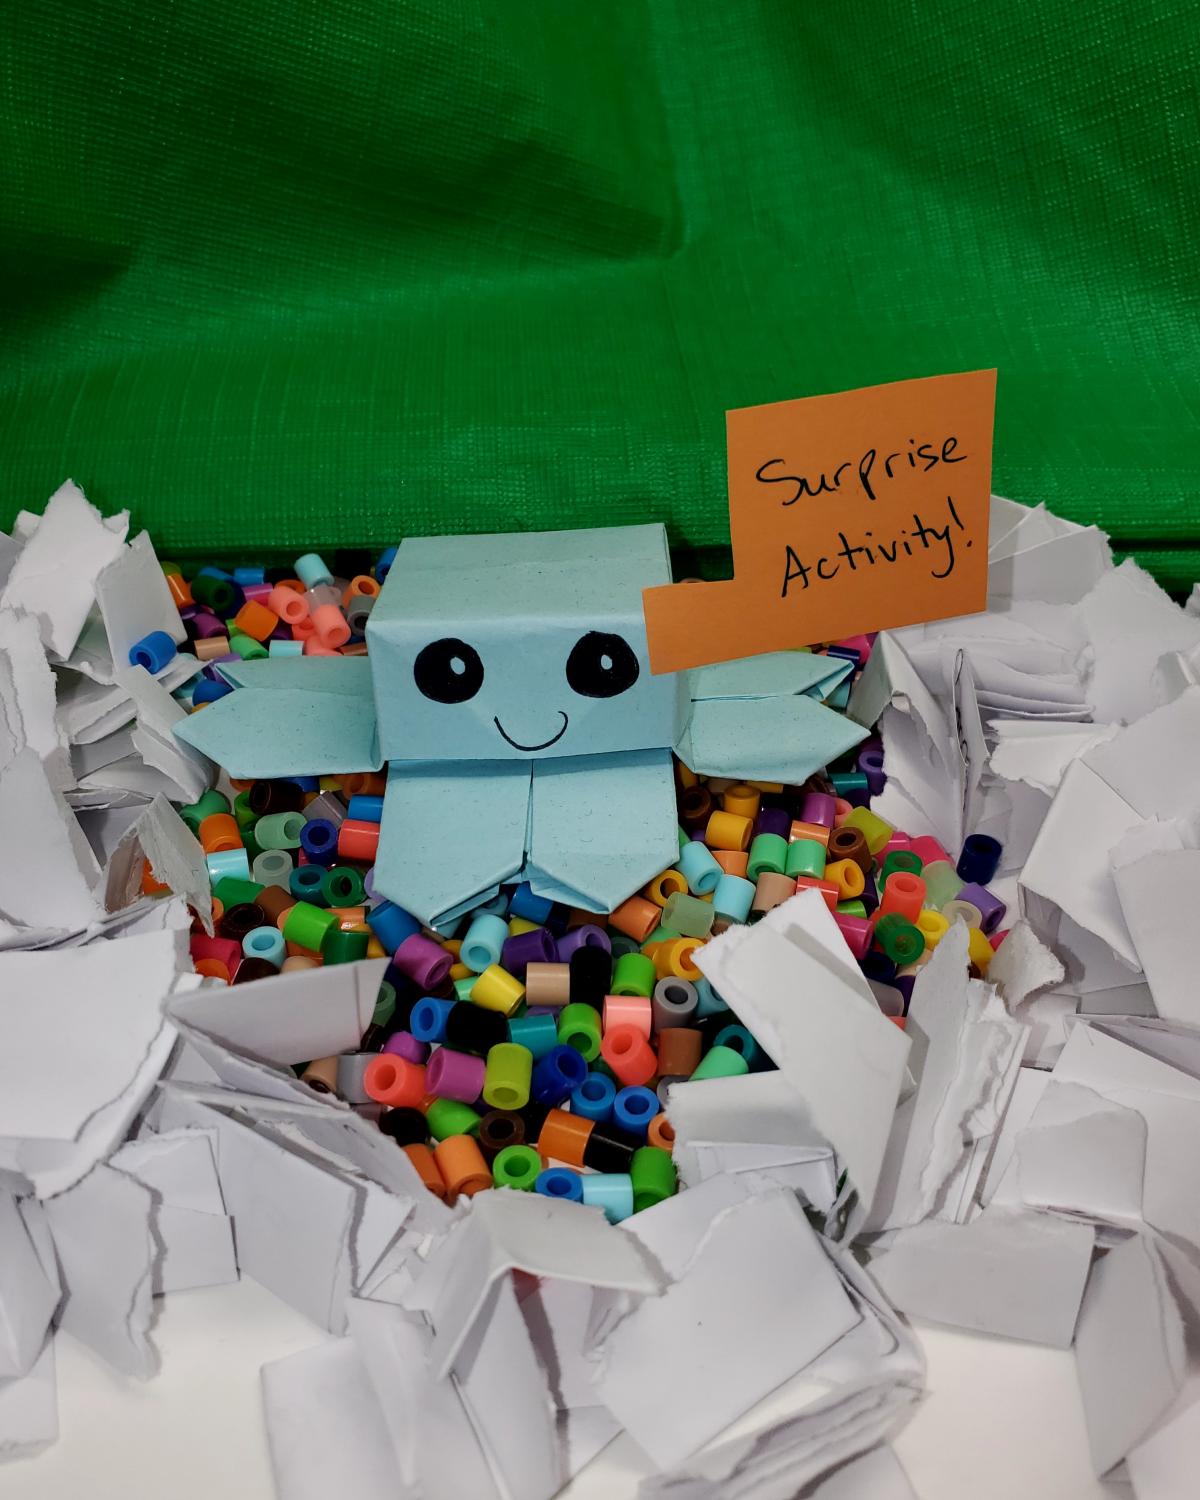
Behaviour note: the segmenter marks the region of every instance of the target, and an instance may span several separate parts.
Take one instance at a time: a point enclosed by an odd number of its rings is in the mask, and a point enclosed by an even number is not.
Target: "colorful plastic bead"
[[[397,1107],[417,1107],[427,1092],[425,1084],[425,1068],[394,1056],[379,1054],[367,1068],[363,1081],[367,1093],[378,1102]]]
[[[651,1002],[653,1031],[660,1032],[670,1028],[688,1026],[696,1016],[699,1000],[696,988],[691,982],[675,976],[668,976],[657,982]]]
[[[987,835],[975,833],[967,836],[964,841],[956,867],[957,872],[964,882],[985,886],[997,875],[1003,848],[997,840]]]
[[[658,1096],[651,1090],[643,1086],[627,1086],[617,1092],[613,1103],[612,1121],[621,1130],[638,1140],[644,1140],[650,1122],[659,1111]]]
[[[426,1043],[446,1043],[449,1018],[458,1008],[458,1002],[426,996],[421,998],[413,1005],[409,1018],[409,1030],[418,1041]],[[466,1101],[470,1102],[479,1095],[478,1090]],[[440,1092],[431,1085],[430,1092]]]
[[[657,1071],[657,1058],[645,1037],[633,1027],[616,1027],[604,1035],[601,1045],[601,1055],[616,1077],[625,1085],[647,1084]]]
[[[537,1177],[533,1188],[536,1192],[547,1197],[583,1203],[583,1179],[580,1173],[564,1168],[556,1167],[543,1170]]]
[[[826,846],[817,840],[805,839],[797,839],[787,844],[783,873],[794,878],[803,875],[819,879],[825,877],[828,853]]]
[[[143,668],[152,675],[156,675],[166,667],[176,655],[176,643],[166,631],[157,630],[150,633],[131,646],[128,653],[128,659],[131,666]]]
[[[689,891],[696,895],[711,894],[715,889],[722,872],[712,852],[703,842],[690,840],[681,851],[678,866],[687,881]]]
[[[618,1223],[631,1216],[634,1211],[634,1203],[632,1179],[627,1173],[591,1173],[582,1179],[584,1205],[601,1208],[610,1223]]]
[[[887,844],[895,828],[864,806],[854,807],[841,828],[856,828],[863,834],[872,857]]]
[[[492,1047],[487,1055],[482,1094],[485,1102],[494,1109],[519,1110],[529,1101],[531,1087],[533,1059],[527,1048],[511,1042],[503,1042]]]
[[[515,1016],[507,1021],[508,1040],[528,1050],[535,1061],[544,1056],[558,1043],[556,1017],[552,1014],[528,1014]],[[498,1015],[478,1007],[469,1007],[482,1015]]]
[[[446,1185],[447,1197],[452,1201],[459,1196],[470,1196],[493,1185],[491,1173],[476,1141],[470,1135],[454,1135],[439,1141],[433,1153],[435,1163]],[[410,1146],[409,1151],[418,1149]]]
[[[506,1188],[532,1192],[542,1171],[541,1157],[535,1148],[523,1144],[508,1146],[498,1153],[492,1163],[493,1184],[498,1188]]]
[[[927,893],[925,881],[918,875],[905,870],[898,870],[890,874],[885,881],[879,907],[880,917],[892,913],[897,913],[911,923],[915,921],[921,911],[926,905]]]
[[[666,1200],[677,1192],[677,1174],[670,1152],[651,1143],[638,1149],[633,1156],[630,1173],[633,1190],[634,1212],[640,1212]]]
[[[542,1158],[564,1162],[577,1168],[584,1165],[590,1139],[594,1131],[599,1128],[593,1120],[572,1114],[558,1108],[550,1108],[539,1132],[537,1146]]]
[[[480,1096],[485,1086],[485,1065],[483,1060],[471,1054],[458,1052],[442,1045],[432,1055],[426,1066],[425,1079],[427,1092],[439,1098],[456,1100],[466,1104],[473,1104]],[[420,1040],[429,1040],[416,1028],[418,1012],[428,1001],[422,1001],[414,1008],[412,1020],[413,1036]],[[488,1103],[499,1103],[493,1099]]]
[[[654,961],[641,953],[623,955],[617,960],[613,968],[609,992],[616,995],[640,995],[648,997],[652,994],[657,978]]]
[[[666,906],[668,900],[673,894],[686,892],[688,888],[687,878],[680,869],[671,868],[662,872],[651,880],[645,888],[643,894],[650,901],[661,908]]]
[[[745,1074],[750,1070],[747,1061],[738,1051],[727,1047],[711,1047],[692,1076],[693,1081],[710,1078],[736,1076]]]
[[[710,935],[716,913],[712,902],[699,899],[687,893],[675,893],[668,900],[663,911],[663,925],[686,937],[706,938]],[[720,874],[719,869],[716,876],[719,882]]]
[[[405,939],[395,951],[393,961],[398,969],[424,991],[436,990],[448,978],[454,957],[432,939],[419,931]]]
[[[289,857],[281,851],[266,851],[268,853],[288,860],[288,872],[287,887],[291,895],[298,901],[305,901],[315,906],[323,907],[327,905],[323,887],[324,870],[319,865],[307,865],[292,867]],[[269,867],[264,866],[264,871]]]
[[[749,915],[755,898],[756,889],[755,884],[744,878],[733,874],[723,874],[714,891],[712,905],[718,915],[735,922],[744,922]]]
[[[961,902],[968,902],[980,912],[979,927],[989,936],[998,929],[1006,913],[1006,904],[984,887],[976,883],[968,883],[963,886],[955,900]]]
[[[704,842],[712,849],[744,851],[748,850],[753,832],[753,823],[750,818],[724,811],[716,811],[710,816],[705,831]]]
[[[565,1005],[570,1000],[570,967],[564,963],[548,964],[528,964],[526,972],[526,998],[528,1006],[555,1007]]]
[[[929,909],[940,910],[948,902],[956,898],[964,883],[960,877],[948,861],[934,861],[923,864],[921,877],[926,884],[926,895],[925,904]]]
[[[426,1096],[422,1102],[430,1135],[438,1141],[457,1136],[476,1135],[482,1119],[478,1112],[467,1102],[446,1097],[436,1097]]]
[[[510,1018],[525,997],[525,986],[514,976],[509,974],[497,964],[491,964],[478,975],[471,992],[472,1003],[497,1011]]]
[[[338,923],[334,914],[305,901],[297,901],[288,913],[282,929],[285,940],[316,953],[320,952],[325,935]]]
[[[575,1047],[559,1044],[535,1062],[531,1078],[530,1098],[539,1104],[556,1105],[566,1099],[588,1074],[587,1063],[580,1051]]]
[[[757,1069],[769,1065],[769,1059],[754,1036],[746,1027],[736,1023],[727,1025],[719,1030],[713,1040],[713,1047],[735,1051],[743,1057],[750,1069]]]
[[[427,1189],[440,1199],[446,1199],[449,1195],[449,1191],[433,1153],[423,1141],[401,1146]]]
[[[596,1073],[591,1073],[571,1092],[570,1099],[572,1113],[601,1123],[607,1123],[612,1117],[616,1088],[611,1079],[604,1075]]]
[[[251,930],[242,940],[242,949],[247,958],[264,960],[277,970],[281,967],[286,955],[286,944],[284,936],[276,927],[261,925]]]
[[[865,876],[860,866],[850,859],[834,860],[826,866],[824,878],[837,886],[839,894],[839,905],[848,900],[857,900],[862,894],[865,888]]]
[[[362,876],[358,870],[347,866],[335,866],[324,873],[322,884],[322,893],[327,904],[332,907],[358,906],[363,900],[366,891]]]
[[[250,873],[248,856],[244,846],[234,849],[228,849],[206,854],[205,861],[211,882],[215,885],[226,877],[235,877],[248,881]]]
[[[898,912],[892,912],[879,917],[875,924],[875,938],[889,960],[898,965],[906,965],[915,962],[925,950],[925,939],[919,928]]]
[[[267,815],[259,819],[254,828],[255,837],[261,849],[295,849],[299,847],[301,833],[305,826],[305,820],[300,812],[282,812]]]
[[[427,1140],[428,1134],[425,1118],[418,1110],[409,1108],[388,1109],[380,1118],[380,1130],[402,1146],[423,1143]]]
[[[461,961],[476,973],[481,973],[490,966],[499,964],[503,947],[509,935],[507,925],[501,917],[487,914],[478,914],[473,917],[462,943],[460,954]]]
[[[557,1029],[558,1039],[561,1044],[572,1047],[580,1053],[586,1062],[592,1062],[600,1053],[602,1032],[601,1018],[597,1011],[587,1004],[570,1003],[559,1012]]]

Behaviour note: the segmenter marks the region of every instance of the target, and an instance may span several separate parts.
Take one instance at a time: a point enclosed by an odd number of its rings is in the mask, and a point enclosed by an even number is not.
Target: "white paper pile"
[[[956,923],[917,974],[903,1030],[883,1010],[892,997],[865,981],[819,893],[796,895],[752,927],[731,927],[699,952],[704,973],[776,1067],[670,1089],[681,1193],[617,1226],[583,1205],[500,1191],[445,1206],[376,1123],[377,1108],[313,1093],[294,1065],[356,1049],[374,1007],[383,960],[294,973],[230,988],[197,980],[187,954],[187,927],[212,915],[203,851],[170,804],[194,800],[218,772],[171,733],[187,661],[154,679],[124,663],[140,634],[180,630],[148,537],[126,542],[127,518],[102,519],[70,483],[0,546],[0,1441],[0,1459],[31,1454],[57,1436],[54,1341],[62,1329],[128,1375],[154,1373],[153,1297],[251,1275],[332,1337],[263,1371],[265,1417],[280,1500],[323,1500],[332,1486],[430,1500],[547,1500],[622,1433],[641,1457],[643,1495],[668,1500],[842,1500],[912,1496],[888,1442],[923,1396],[922,1349],[901,1315],[1073,1350],[1095,1471],[1131,1481],[1137,1500],[1183,1500],[1200,1465],[1200,1017],[1189,946],[1200,889],[1200,616],[1179,610],[1131,563],[1115,569],[1102,534],[1005,501],[993,504],[988,612],[880,636],[852,712],[880,729],[889,781],[874,810],[956,854],[966,832],[991,832],[1004,843],[1005,940],[983,979],[969,976],[965,928]],[[140,896],[145,862],[175,894],[155,902]]]

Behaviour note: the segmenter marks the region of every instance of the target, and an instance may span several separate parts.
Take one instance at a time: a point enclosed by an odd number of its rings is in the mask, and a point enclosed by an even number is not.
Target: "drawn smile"
[[[539,744],[528,745],[519,743],[508,734],[501,724],[498,717],[494,717],[493,722],[502,736],[512,747],[525,752],[539,751],[548,748],[561,739],[568,726],[568,717],[565,712],[559,711],[562,720],[562,724],[558,732],[549,739]]]

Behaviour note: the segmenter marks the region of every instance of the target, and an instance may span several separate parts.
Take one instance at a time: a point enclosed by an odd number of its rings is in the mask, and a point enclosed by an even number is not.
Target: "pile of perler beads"
[[[663,1108],[670,1083],[742,1074],[774,1065],[701,974],[696,951],[733,923],[751,923],[801,889],[820,891],[885,1013],[902,1027],[915,975],[956,918],[966,921],[972,969],[984,973],[1003,936],[1004,904],[986,888],[999,867],[1000,845],[986,836],[971,835],[954,863],[934,838],[899,832],[866,805],[884,786],[882,752],[872,741],[847,765],[798,787],[705,779],[677,765],[679,859],[606,917],[557,905],[519,884],[468,914],[452,935],[435,933],[373,890],[372,871],[382,814],[383,777],[371,774],[232,783],[233,801],[215,789],[180,812],[203,844],[212,882],[215,937],[195,929],[190,945],[197,972],[234,985],[301,968],[388,957],[371,1024],[355,1054],[315,1059],[299,1070],[305,1082],[371,1114],[406,1153],[431,1191],[448,1200],[496,1185],[598,1205],[614,1223],[676,1192],[672,1131]],[[366,619],[395,549],[366,574],[342,582],[312,553],[285,570],[201,568],[188,580],[176,565],[164,565],[193,650],[207,665],[186,693],[195,712],[230,690],[221,663],[268,654],[361,654]],[[166,634],[138,643],[130,659],[156,670],[176,647]],[[872,641],[861,637],[830,648],[863,666]]]

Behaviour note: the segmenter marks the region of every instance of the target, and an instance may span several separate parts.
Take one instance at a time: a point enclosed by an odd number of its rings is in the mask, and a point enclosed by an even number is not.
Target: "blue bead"
[[[480,904],[474,908],[470,914],[472,918],[478,915],[483,914],[507,917],[509,909],[510,890],[502,889],[487,901]]]
[[[262,584],[265,580],[265,570],[261,567],[236,567],[233,571],[232,576],[234,581],[243,588],[247,585]]]
[[[368,914],[366,920],[368,925],[386,951],[393,954],[408,937],[420,932],[420,923],[404,909],[393,903],[385,900],[374,907]]]
[[[534,1182],[534,1191],[548,1197],[583,1203],[583,1180],[580,1173],[566,1168],[549,1168],[540,1173]]]
[[[965,883],[986,886],[994,877],[999,867],[1002,850],[1000,843],[989,835],[971,834],[964,841],[956,868],[958,874]]]
[[[689,891],[697,895],[709,894],[715,890],[723,872],[712,853],[703,842],[690,841],[680,852],[678,867],[687,880]]]
[[[457,1002],[427,996],[418,1000],[411,1010],[408,1030],[416,1040],[428,1043],[445,1041],[447,1019],[450,1011]]]
[[[276,969],[280,968],[286,956],[286,942],[281,931],[276,927],[264,925],[254,929],[243,938],[242,946],[244,955],[249,958],[260,958],[270,962]]]
[[[709,980],[704,976],[692,982],[698,998],[696,1013],[696,1019],[700,1019],[729,1010],[729,1006],[714,990]]]
[[[603,1074],[592,1073],[571,1093],[571,1113],[605,1124],[612,1118],[614,1100],[616,1096],[616,1087],[612,1080]]]
[[[176,654],[176,643],[165,631],[153,631],[134,644],[129,650],[128,657],[130,665],[143,667],[153,675],[165,668]]]
[[[882,952],[873,950],[868,952],[859,963],[859,968],[866,979],[889,983],[896,977],[897,965]]]
[[[308,590],[320,585],[333,583],[333,576],[319,554],[307,553],[296,559],[294,566],[297,576]]]
[[[545,925],[551,914],[553,907],[552,901],[534,894],[528,882],[523,882],[514,890],[509,906],[510,915],[533,922],[537,925]]]
[[[214,702],[234,691],[228,683],[206,678],[202,678],[196,682],[191,699],[193,705],[197,705]]]
[[[398,546],[389,546],[383,550],[375,566],[375,578],[382,585],[386,579],[387,575],[393,564],[398,551]]]
[[[212,885],[227,876],[231,876],[246,880],[250,878],[248,857],[245,848],[213,852],[206,855],[206,864]]]
[[[748,1066],[752,1070],[771,1066],[770,1060],[750,1031],[746,1027],[736,1024],[730,1024],[721,1029],[713,1039],[712,1045],[726,1047],[740,1054],[745,1060]]]
[[[592,1173],[582,1178],[583,1201],[586,1205],[601,1207],[610,1222],[617,1223],[631,1216],[634,1210],[632,1179],[628,1173]]]
[[[347,817],[352,820],[359,820],[374,823],[381,823],[383,812],[383,796],[360,794],[350,797],[347,808]]]
[[[300,833],[300,845],[309,861],[327,867],[336,861],[338,832],[334,824],[327,819],[315,818],[305,823]]]
[[[283,779],[299,787],[304,792],[318,793],[319,789],[319,779],[313,776],[299,775],[294,775]]]
[[[534,1064],[531,1082],[531,1098],[536,1102],[558,1106],[587,1076],[587,1065],[581,1053],[575,1048],[565,1045],[558,1045]]]
[[[508,1023],[509,1037],[512,1042],[527,1048],[536,1060],[545,1055],[557,1045],[557,1027],[555,1015],[549,1014],[536,1016],[526,1015],[512,1018]]]
[[[616,1093],[613,1106],[613,1122],[616,1127],[638,1140],[644,1140],[650,1123],[660,1111],[660,1104],[656,1093],[644,1086],[627,1086]]]
[[[489,966],[500,963],[503,947],[508,937],[508,927],[502,918],[484,913],[477,913],[472,916],[469,928],[462,940],[460,951],[461,962],[476,973],[481,973]]]
[[[294,868],[289,878],[289,893],[297,898],[315,904],[325,905],[324,900],[319,900],[325,871],[320,865],[311,864]]]

